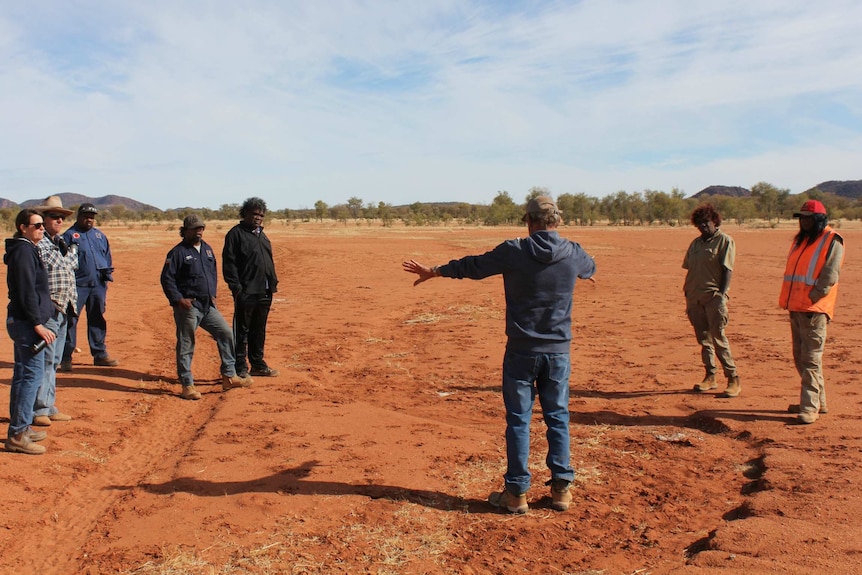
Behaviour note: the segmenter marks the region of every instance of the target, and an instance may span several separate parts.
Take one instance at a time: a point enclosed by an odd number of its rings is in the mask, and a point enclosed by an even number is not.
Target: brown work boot
[[[5,450],[11,452],[15,452],[33,455],[40,455],[46,452],[46,448],[45,447],[34,442],[30,438],[28,429],[16,435],[6,439],[5,446]]]
[[[43,431],[35,430],[29,427],[26,433],[31,442],[37,442],[42,441],[47,438],[47,433]]]
[[[201,394],[198,392],[193,384],[189,385],[183,385],[182,388],[181,397],[184,399],[193,400],[197,400],[201,399]]]
[[[253,381],[251,377],[242,378],[237,375],[232,376],[222,375],[222,383],[223,391],[227,391],[234,388],[244,387],[248,387],[252,385]]]
[[[715,374],[709,374],[704,377],[702,382],[694,386],[694,391],[701,392],[707,391],[718,388],[715,378]]]
[[[552,499],[551,508],[558,511],[567,511],[573,498],[570,491],[571,482],[563,479],[552,479],[546,483],[551,486],[551,497]]]
[[[733,376],[728,378],[728,384],[726,390],[722,394],[723,397],[727,397],[729,398],[736,397],[740,394],[741,390],[741,385],[739,376]]]
[[[71,421],[73,418],[69,415],[61,412],[57,412],[49,416],[49,419],[53,422],[64,422]]]
[[[502,509],[505,508],[509,513],[518,514],[525,514],[528,510],[527,498],[525,494],[515,495],[510,492],[507,487],[501,492],[495,492],[490,494],[488,501],[493,507]]]
[[[49,416],[45,415],[40,415],[36,417],[35,415],[31,425],[34,425],[43,427],[47,427],[51,425],[51,420]]]
[[[797,416],[797,421],[802,424],[811,424],[817,421],[818,417],[817,413],[813,411],[802,411]]]

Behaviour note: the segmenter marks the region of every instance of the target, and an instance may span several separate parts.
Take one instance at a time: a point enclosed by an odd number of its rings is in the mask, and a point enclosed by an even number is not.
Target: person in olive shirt
[[[271,307],[273,294],[277,292],[278,281],[274,265],[271,241],[264,233],[262,224],[266,211],[266,203],[260,198],[252,197],[245,200],[239,212],[241,221],[226,234],[223,251],[223,276],[233,296],[234,302],[233,326],[236,349],[236,372],[241,377],[247,377],[249,373],[255,376],[273,377],[278,375],[278,371],[268,366],[264,358],[267,320]]]
[[[702,234],[691,242],[681,267],[687,270],[684,285],[687,315],[701,348],[701,355],[706,373],[702,382],[694,386],[695,391],[702,392],[717,388],[716,377],[717,368],[715,360],[717,356],[728,382],[723,397],[737,397],[741,391],[740,381],[725,331],[728,320],[727,302],[735,258],[735,244],[732,238],[719,229],[722,221],[720,214],[709,204],[705,204],[692,211],[691,222]]]

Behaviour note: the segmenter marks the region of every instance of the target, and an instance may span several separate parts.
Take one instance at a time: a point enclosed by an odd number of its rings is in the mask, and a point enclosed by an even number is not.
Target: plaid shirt
[[[36,245],[41,260],[48,274],[50,294],[51,299],[57,309],[64,313],[68,313],[68,306],[71,305],[73,310],[77,310],[77,292],[75,271],[78,267],[78,245],[70,245],[67,253],[64,257],[58,247],[46,233],[42,240]]]

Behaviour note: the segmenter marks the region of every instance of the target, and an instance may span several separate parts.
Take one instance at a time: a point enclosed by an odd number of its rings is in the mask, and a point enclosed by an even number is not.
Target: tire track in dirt
[[[40,573],[44,575],[64,575],[78,572],[80,567],[87,564],[87,558],[81,555],[83,546],[92,533],[98,531],[103,523],[110,524],[110,520],[101,521],[129,495],[121,491],[112,490],[111,485],[138,484],[156,465],[165,465],[167,461],[181,459],[185,453],[184,445],[191,446],[222,406],[224,399],[191,403],[185,418],[178,418],[178,410],[173,402],[167,403],[150,398],[155,407],[131,425],[127,424],[126,429],[142,429],[144,433],[126,433],[108,449],[113,453],[98,473],[82,474],[71,480],[39,516],[13,553],[7,548],[0,566],[5,565],[19,573]],[[163,429],[171,429],[170,434],[152,433]]]

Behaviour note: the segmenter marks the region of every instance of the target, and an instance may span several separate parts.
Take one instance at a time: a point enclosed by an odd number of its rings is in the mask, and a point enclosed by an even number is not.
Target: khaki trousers
[[[726,303],[726,297],[704,294],[696,299],[686,299],[686,312],[701,348],[702,361],[708,375],[715,375],[717,371],[715,360],[716,355],[721,364],[725,376],[729,378],[737,376],[737,370],[732,355],[729,343],[725,335],[724,331],[728,321],[728,311]]]
[[[801,378],[800,412],[810,412],[817,413],[826,406],[825,384],[822,373],[822,359],[827,333],[828,318],[826,314],[815,312],[790,312],[793,356],[796,369]]]

